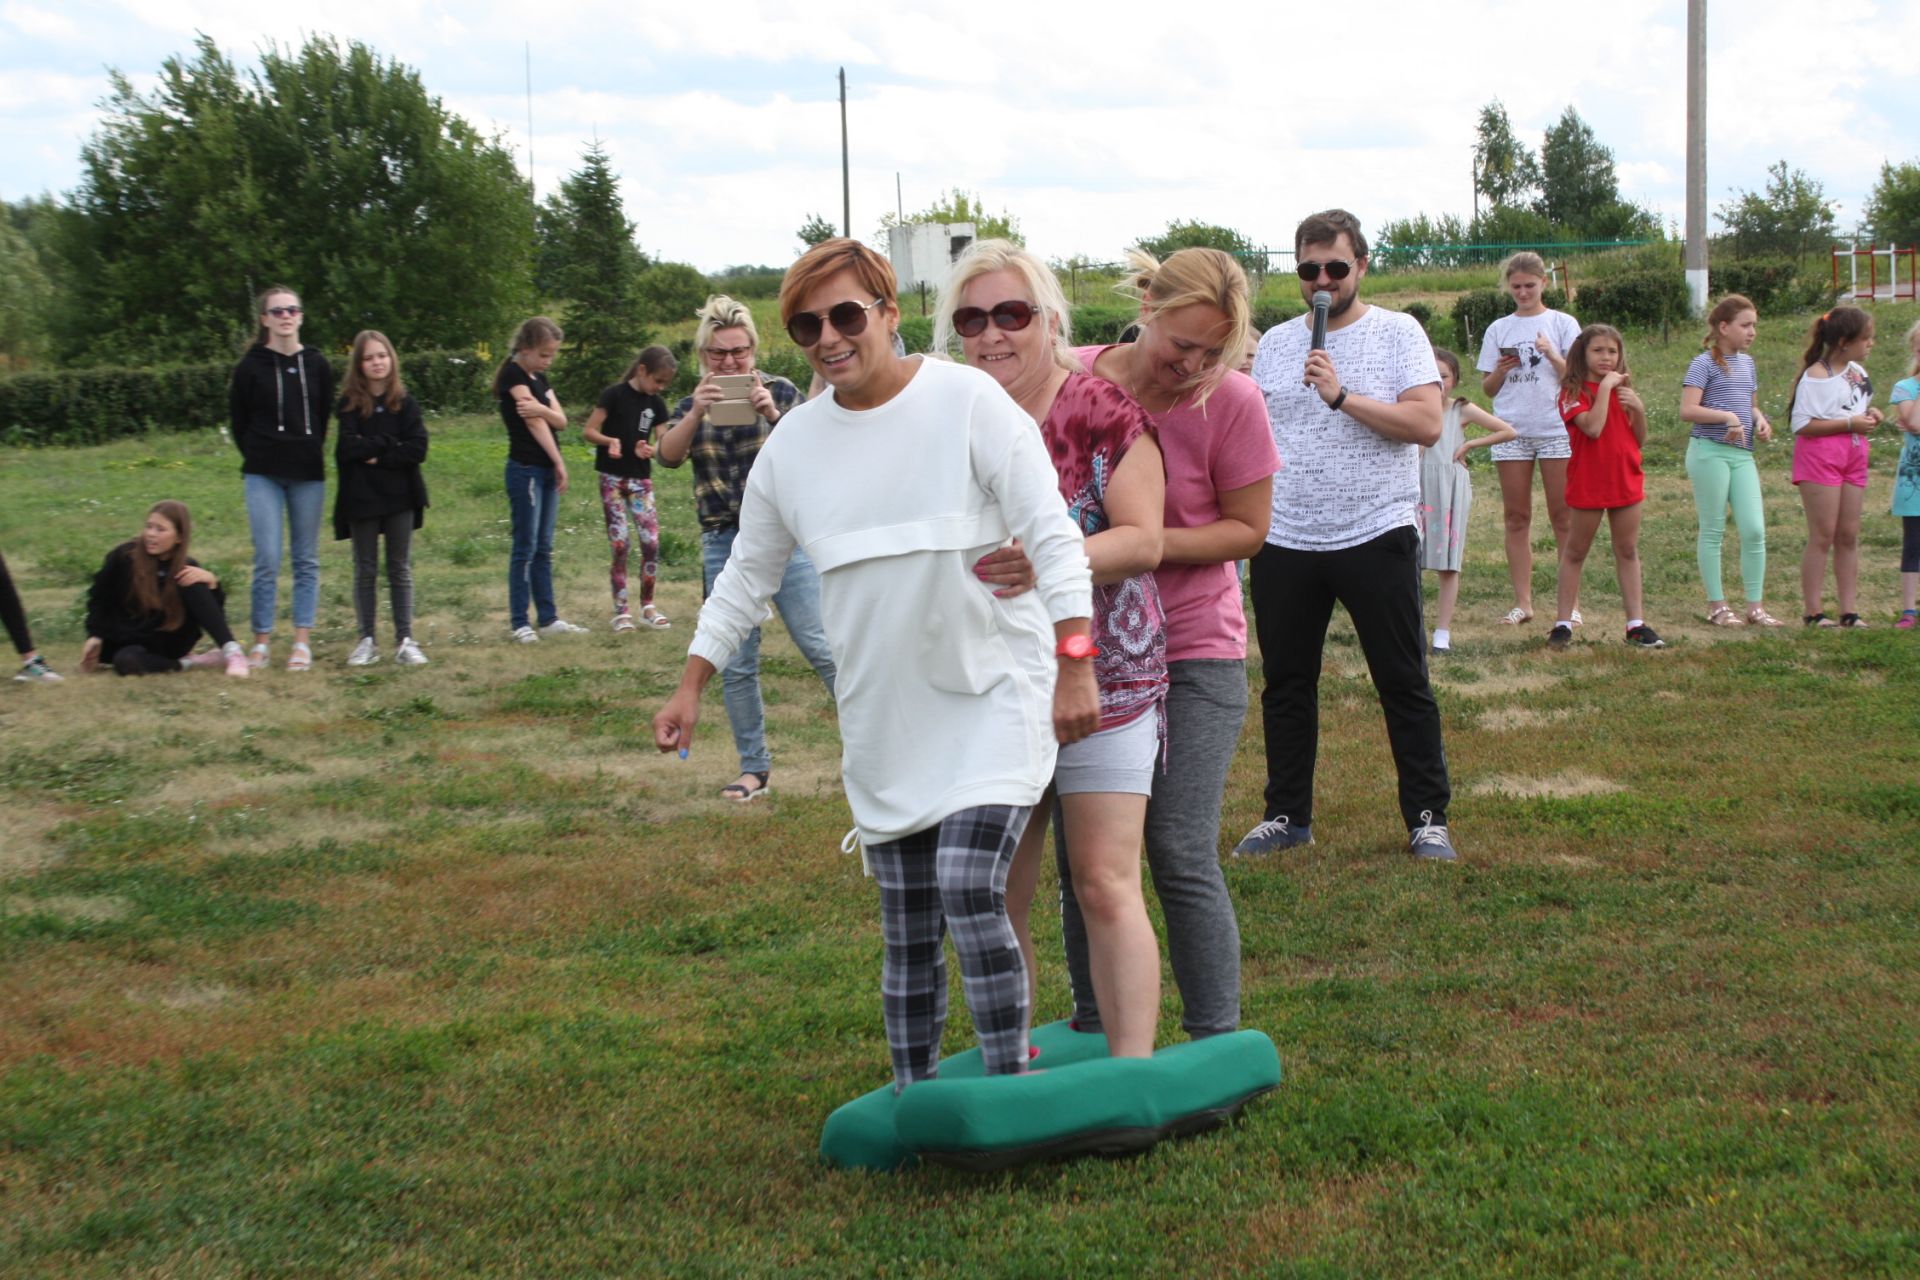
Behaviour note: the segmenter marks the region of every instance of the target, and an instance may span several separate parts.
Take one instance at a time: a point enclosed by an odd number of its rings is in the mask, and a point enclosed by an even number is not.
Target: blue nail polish
[[[689,755],[688,748],[679,748],[678,755],[681,760],[686,760]]]

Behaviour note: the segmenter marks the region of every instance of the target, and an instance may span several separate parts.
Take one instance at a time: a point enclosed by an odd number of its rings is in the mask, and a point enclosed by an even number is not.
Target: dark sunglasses
[[[290,306],[282,306],[268,307],[267,314],[276,318],[298,316],[302,314],[302,308],[296,305]]]
[[[1019,331],[1028,327],[1039,313],[1039,309],[1032,304],[1019,300],[1009,300],[997,304],[989,310],[976,307],[963,307],[953,312],[952,323],[955,331],[964,337],[975,337],[985,331],[989,320],[1001,330],[1011,332]]]
[[[1304,281],[1317,281],[1323,269],[1328,278],[1337,282],[1345,279],[1353,269],[1354,262],[1343,260],[1333,260],[1325,263],[1307,261],[1298,263],[1296,268],[1298,276]]]
[[[823,320],[830,321],[841,336],[851,338],[864,332],[871,309],[880,305],[885,300],[878,298],[865,305],[849,300],[837,304],[822,313],[799,311],[787,322],[786,329],[793,341],[802,348],[812,347],[820,341],[823,333]]]

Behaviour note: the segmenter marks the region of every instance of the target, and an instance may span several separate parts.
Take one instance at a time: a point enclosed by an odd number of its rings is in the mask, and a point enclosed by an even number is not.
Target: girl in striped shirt
[[[1757,310],[1747,298],[1736,294],[1725,296],[1709,314],[1705,350],[1690,363],[1683,380],[1681,419],[1692,426],[1686,461],[1698,515],[1697,558],[1708,602],[1707,621],[1720,626],[1756,625],[1773,627],[1783,625],[1763,608],[1766,543],[1761,487],[1753,452],[1754,440],[1771,441],[1773,427],[1757,405],[1757,372],[1748,351],[1757,336]],[[1741,576],[1746,598],[1744,617],[1729,606],[1722,584],[1722,546],[1729,503],[1739,530]]]

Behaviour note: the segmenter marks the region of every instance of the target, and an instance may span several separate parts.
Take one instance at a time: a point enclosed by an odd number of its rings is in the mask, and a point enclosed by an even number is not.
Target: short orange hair
[[[897,282],[895,273],[887,259],[865,244],[851,238],[837,237],[822,242],[806,252],[788,269],[783,279],[779,296],[781,323],[786,325],[800,309],[800,300],[823,281],[844,270],[851,270],[867,292],[890,303],[896,302]]]

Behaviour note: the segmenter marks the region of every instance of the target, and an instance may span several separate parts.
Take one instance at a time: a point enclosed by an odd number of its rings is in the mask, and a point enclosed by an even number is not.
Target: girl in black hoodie
[[[317,609],[319,586],[318,542],[325,490],[324,445],[333,393],[331,369],[322,352],[299,342],[303,307],[294,291],[276,284],[259,295],[257,339],[234,371],[230,394],[232,436],[243,457],[245,497],[254,550],[250,608],[255,642],[248,656],[254,668],[266,665],[275,614],[283,516],[290,533],[294,588],[293,609],[294,643],[286,668],[301,672],[311,667],[310,633]]]
[[[411,536],[421,526],[428,500],[420,468],[429,448],[421,409],[404,387],[392,343],[379,331],[364,330],[355,337],[340,404],[334,529],[336,540],[352,539],[355,564],[354,598],[360,638],[347,663],[355,667],[378,662],[375,628],[378,544],[385,535],[387,575],[396,641],[396,663],[423,666],[428,660],[412,639]]]
[[[185,503],[161,500],[149,510],[140,536],[109,551],[89,590],[85,640],[79,669],[92,672],[104,660],[121,676],[169,673],[200,666],[223,666],[229,676],[246,677],[250,671],[249,660],[229,628],[223,613],[224,594],[217,578],[188,555],[192,519]],[[193,658],[188,656],[204,632],[221,647]]]

